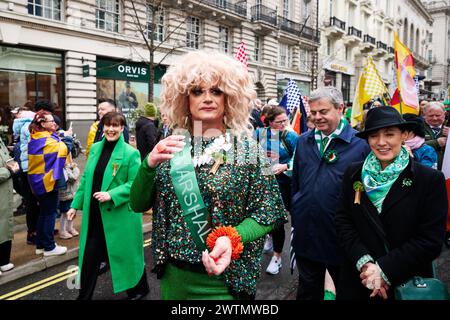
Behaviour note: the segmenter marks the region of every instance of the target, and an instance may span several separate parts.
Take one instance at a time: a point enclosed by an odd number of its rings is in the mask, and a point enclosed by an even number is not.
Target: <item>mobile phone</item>
[[[71,121],[69,126],[69,130],[72,129],[72,121]]]

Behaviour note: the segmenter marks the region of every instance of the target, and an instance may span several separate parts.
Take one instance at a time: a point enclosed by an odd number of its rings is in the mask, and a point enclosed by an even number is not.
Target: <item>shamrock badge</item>
[[[113,163],[112,165],[113,169],[113,173],[112,176],[114,177],[116,174],[117,168],[118,170],[119,164],[117,163]]]
[[[361,192],[364,191],[364,187],[361,181],[356,181],[355,183],[354,181],[353,188],[355,192],[355,195],[354,204],[360,204],[361,196]]]
[[[404,178],[406,179],[403,179],[402,183],[402,187],[406,187],[404,186],[410,187],[412,184],[412,180],[408,178]]]
[[[323,157],[328,164],[330,164],[335,163],[338,159],[339,158],[337,153],[336,150],[329,150],[324,153]]]

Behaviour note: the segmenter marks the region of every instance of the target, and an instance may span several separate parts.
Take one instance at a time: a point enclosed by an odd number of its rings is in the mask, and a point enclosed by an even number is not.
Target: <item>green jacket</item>
[[[14,223],[13,210],[13,186],[10,172],[6,165],[6,161],[10,158],[9,153],[4,143],[0,140],[0,244],[13,239],[13,231]]]
[[[425,123],[424,128],[425,126],[425,143],[430,146],[434,148],[436,152],[438,157],[438,161],[437,168],[439,170],[441,170],[445,150],[445,146],[441,147],[438,142],[437,139],[443,136],[443,131],[441,130],[440,134],[436,137],[434,137],[434,133],[429,125]]]
[[[124,142],[122,134],[113,151],[104,173],[101,191],[108,191],[111,197],[111,201],[100,203],[100,209],[104,230],[112,278],[114,293],[120,292],[136,286],[142,276],[144,269],[142,214],[135,213],[129,206],[130,187],[138,171],[140,164],[140,155],[138,151]],[[83,211],[80,239],[79,260],[79,277],[81,273],[88,230],[90,203],[92,196],[92,190],[94,171],[104,146],[105,138],[103,140],[92,145],[87,163],[78,189],[73,200],[71,207]],[[116,173],[113,177],[114,167],[116,165]]]

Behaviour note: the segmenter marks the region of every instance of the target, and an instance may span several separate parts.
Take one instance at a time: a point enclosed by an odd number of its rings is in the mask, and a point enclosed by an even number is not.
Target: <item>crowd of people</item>
[[[265,271],[275,277],[288,262],[281,262],[286,235],[285,226],[290,215],[292,230],[292,250],[299,274],[297,296],[298,300],[349,300],[394,299],[392,288],[415,276],[429,277],[432,273],[433,261],[439,256],[444,241],[450,247],[450,228],[446,229],[448,206],[444,177],[441,170],[449,129],[449,115],[441,102],[423,102],[420,115],[400,114],[391,106],[368,105],[364,123],[355,129],[347,122],[342,92],[331,86],[318,88],[309,94],[308,130],[300,135],[291,128],[289,114],[275,99],[268,99],[265,105],[257,98],[250,75],[240,62],[220,53],[197,51],[183,56],[168,69],[162,80],[161,103],[142,106],[142,115],[135,124],[136,148],[128,144],[131,134],[125,119],[112,99],[98,101],[97,118],[90,128],[86,145],[87,160],[84,172],[80,172],[71,152],[73,147],[72,128],[63,131],[50,102],[37,102],[32,111],[29,106],[18,111],[13,125],[15,146],[11,155],[0,140],[0,196],[6,200],[0,203],[0,270],[6,272],[14,267],[10,260],[13,220],[12,187],[24,198],[28,230],[27,243],[36,246],[36,253],[46,256],[66,254],[67,248],[55,242],[55,218],[60,215],[59,239],[65,240],[79,235],[79,300],[92,299],[99,273],[106,265],[110,271],[114,292],[126,291],[129,300],[143,299],[149,291],[143,251],[142,213],[152,210],[152,270],[160,281],[161,299],[254,299],[263,253],[270,253],[272,257]],[[75,230],[73,222],[82,211],[81,231]]]

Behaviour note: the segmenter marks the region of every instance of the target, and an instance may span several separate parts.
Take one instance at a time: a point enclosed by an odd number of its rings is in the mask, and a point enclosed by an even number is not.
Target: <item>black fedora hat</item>
[[[405,121],[400,114],[395,108],[387,106],[381,106],[370,109],[367,114],[365,122],[364,130],[356,134],[359,138],[367,139],[368,135],[382,128],[393,127],[397,127],[403,130],[412,130],[416,126],[416,122]]]

